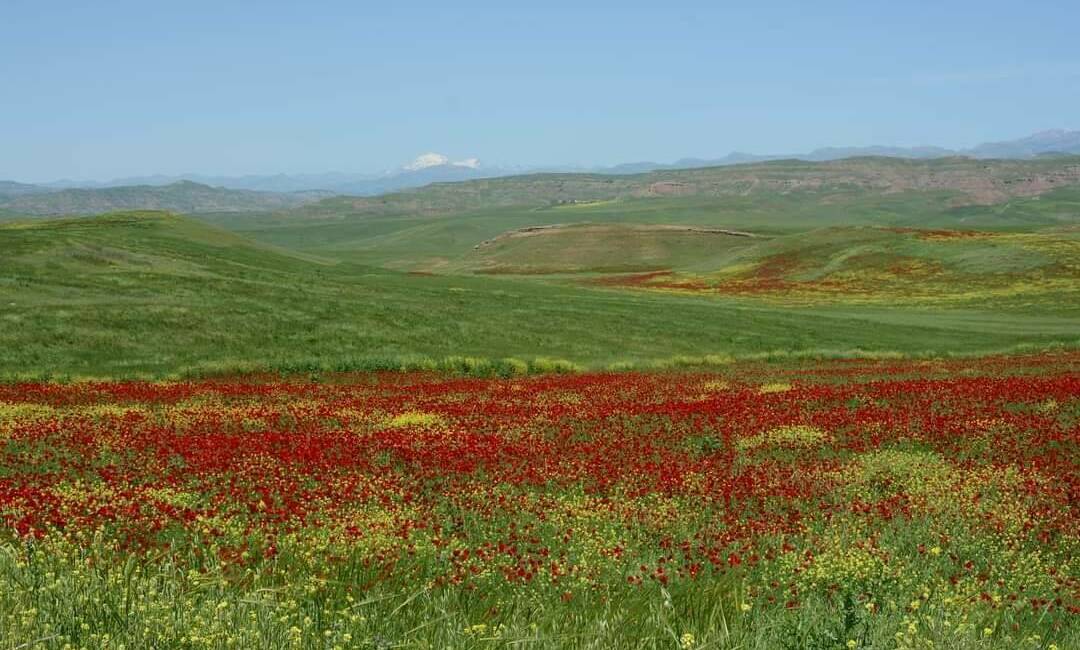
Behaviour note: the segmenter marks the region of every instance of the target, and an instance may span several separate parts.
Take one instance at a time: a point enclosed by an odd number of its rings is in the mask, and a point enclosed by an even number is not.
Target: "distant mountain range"
[[[593,215],[607,214],[607,202],[633,199],[690,198],[708,203],[735,220],[727,225],[742,225],[739,213],[756,220],[756,211],[745,208],[759,199],[772,206],[774,200],[792,206],[811,201],[843,212],[849,200],[886,197],[902,202],[917,194],[949,208],[1002,204],[1014,198],[1028,198],[1071,187],[1070,196],[1080,187],[1080,157],[1044,157],[1029,159],[979,159],[955,156],[929,159],[908,159],[893,157],[860,157],[823,162],[783,160],[615,175],[592,173],[542,173],[439,184],[373,197],[336,196],[274,215],[264,222],[276,227],[288,222],[301,229],[319,222],[349,223],[352,219],[399,217],[431,217],[472,214],[480,210],[497,212],[546,208],[557,210],[567,222],[591,219]],[[1052,216],[1071,223],[1078,219],[1075,211],[1061,210]],[[261,218],[256,216],[231,222],[249,224]],[[650,210],[645,206],[628,206],[626,210]],[[1003,210],[1000,215],[1007,222],[1012,217]],[[519,225],[534,225],[530,216]],[[331,246],[336,238],[325,239]]]
[[[164,209],[187,213],[262,211],[295,207],[332,195],[373,196],[436,183],[501,177],[530,173],[587,172],[597,174],[632,174],[663,170],[699,168],[781,160],[827,161],[866,156],[925,159],[959,156],[974,158],[1029,159],[1062,155],[1080,155],[1080,131],[1058,130],[1040,132],[1017,140],[985,143],[969,149],[954,150],[931,146],[906,148],[882,146],[821,148],[807,153],[763,155],[735,152],[716,159],[685,158],[671,163],[639,162],[596,168],[564,166],[542,167],[487,166],[474,158],[454,161],[439,153],[425,153],[402,167],[379,174],[355,174],[343,173],[254,175],[234,177],[191,174],[176,176],[149,176],[118,179],[104,183],[64,181],[33,185],[0,180],[0,212],[31,215],[84,214],[127,209]]]
[[[62,180],[34,185],[29,185],[0,181],[0,195],[5,194],[5,183],[38,190],[79,189],[95,189],[134,186],[163,186],[185,181],[230,189],[273,192],[327,191],[336,194],[366,196],[426,185],[435,182],[447,182],[512,175],[533,170],[521,168],[483,166],[476,157],[455,162],[443,155],[435,153],[425,153],[406,165],[380,174],[355,174],[336,172],[309,174],[293,174],[222,176],[187,174],[175,176],[157,175],[121,178],[103,182]]]
[[[140,185],[116,187],[55,189],[8,182],[0,182],[0,214],[38,216],[93,214],[125,210],[164,210],[192,214],[216,212],[245,212],[275,210],[296,207],[334,194],[321,191],[287,192],[263,192],[213,187],[189,181],[181,181],[165,185]]]
[[[52,191],[50,188],[44,186],[20,183],[12,181],[0,181],[0,198],[7,198],[47,192]]]
[[[186,180],[216,187],[257,191],[290,192],[309,190],[323,190],[339,194],[364,196],[380,194],[436,182],[447,182],[539,172],[585,172],[614,174],[639,173],[657,170],[718,166],[784,159],[823,161],[865,156],[879,156],[922,159],[958,156],[985,158],[1023,159],[1056,154],[1080,154],[1080,131],[1047,130],[1018,140],[984,143],[972,148],[955,150],[931,146],[905,148],[884,146],[822,148],[806,153],[792,153],[764,155],[736,152],[714,159],[686,158],[670,163],[638,162],[606,167],[548,166],[544,167],[488,166],[473,158],[455,162],[438,153],[426,153],[406,165],[380,174],[353,174],[345,173],[252,175],[235,177],[192,174],[176,176],[152,176],[124,178],[102,183],[69,181],[58,181],[37,186],[51,189],[110,187],[141,185],[166,185]],[[0,194],[6,193],[0,182]]]
[[[718,166],[787,159],[822,162],[857,157],[875,156],[914,159],[928,159],[959,156],[981,159],[1026,159],[1057,155],[1080,155],[1080,132],[1057,129],[1040,132],[1024,138],[1007,141],[984,143],[972,148],[955,150],[932,146],[912,147],[869,146],[865,147],[834,147],[820,148],[807,153],[763,155],[734,152],[722,158],[714,159],[685,158],[670,164],[644,162],[624,164],[604,169],[592,170],[602,173],[634,173],[668,169],[681,169]]]

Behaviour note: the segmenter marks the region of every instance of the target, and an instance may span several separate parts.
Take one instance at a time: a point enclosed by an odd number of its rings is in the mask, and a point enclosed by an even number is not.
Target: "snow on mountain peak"
[[[417,171],[432,167],[445,166],[450,166],[463,167],[473,169],[478,169],[480,165],[478,158],[470,158],[459,161],[452,162],[447,156],[433,152],[429,152],[419,156],[411,162],[403,166],[404,171]]]
[[[449,158],[440,154],[429,152],[419,156],[410,163],[405,165],[404,169],[408,171],[416,171],[430,167],[449,164]]]

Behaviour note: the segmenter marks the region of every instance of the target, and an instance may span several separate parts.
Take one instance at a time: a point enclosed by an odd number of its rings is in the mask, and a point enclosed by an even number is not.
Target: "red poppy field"
[[[579,647],[602,648],[1077,648],[1080,640],[1080,353],[1059,353],[965,360],[738,363],[706,371],[577,374],[481,379],[410,373],[185,381],[0,385],[0,648],[390,648]]]

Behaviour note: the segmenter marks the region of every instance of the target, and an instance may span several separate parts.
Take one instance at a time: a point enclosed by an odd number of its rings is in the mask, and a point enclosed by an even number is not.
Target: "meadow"
[[[868,169],[889,178],[911,172],[904,164],[870,160],[843,170],[797,164],[679,172],[667,176],[619,177],[604,184],[601,179],[573,176],[557,185],[556,179],[523,177],[490,181],[490,185],[446,184],[371,201],[332,199],[287,212],[249,215],[205,215],[201,217],[254,240],[331,259],[406,272],[451,276],[511,278],[564,286],[617,288],[714,298],[712,302],[757,307],[888,306],[951,312],[957,309],[1077,317],[1080,247],[1076,216],[1080,211],[1080,195],[1074,183],[1010,198],[1005,192],[1032,177],[1008,178],[994,200],[970,193],[979,184],[969,163],[959,163],[960,179],[909,180],[940,185],[934,189],[913,189],[898,181],[895,188],[859,185]],[[647,189],[675,181],[686,194],[652,196]],[[840,171],[856,175],[829,180],[826,175]]]
[[[127,648],[539,648],[814,649],[1015,648],[1057,650],[1080,647],[1080,446],[1080,196],[1075,158],[1033,161],[843,161],[823,165],[793,162],[624,176],[552,174],[437,185],[377,198],[336,197],[274,212],[176,214],[146,211],[42,219],[0,214],[0,650]]]
[[[954,305],[820,304],[793,305],[715,296],[619,289],[576,277],[572,280],[466,274],[444,275],[407,274],[256,241],[186,217],[144,211],[66,220],[14,222],[0,227],[0,378],[163,378],[257,371],[308,372],[392,369],[442,369],[473,374],[517,373],[522,366],[531,371],[692,365],[749,356],[935,356],[1074,346],[1078,336],[1076,308],[1058,284],[1058,297],[1043,295],[1037,311],[1003,301]]]
[[[332,374],[317,380],[264,377],[164,382],[19,383],[0,386],[0,623],[6,647],[77,648],[770,648],[1074,648],[1080,645],[1080,581],[1078,577],[1080,394],[1076,352],[970,360],[739,363],[714,371],[592,373],[497,379],[455,378],[436,373]]]

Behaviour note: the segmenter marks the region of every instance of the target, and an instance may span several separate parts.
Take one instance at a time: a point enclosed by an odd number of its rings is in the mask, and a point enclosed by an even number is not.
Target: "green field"
[[[1076,225],[1080,209],[1080,168],[1075,157],[1049,161],[980,161],[953,159],[919,162],[888,159],[860,159],[821,164],[786,161],[764,164],[621,176],[574,174],[525,176],[437,185],[381,197],[328,199],[286,212],[203,215],[205,219],[259,240],[340,259],[404,270],[456,271],[468,267],[475,245],[516,229],[553,224],[608,223],[654,225],[678,224],[749,231],[767,237],[792,235],[835,226],[885,226],[1023,232]]]
[[[0,222],[0,520],[0,646],[7,648],[558,648],[1022,648],[1064,650],[1077,642],[1075,469],[1077,344],[1080,340],[1080,188],[1026,180],[1063,172],[1062,163],[872,162],[829,165],[790,163],[625,177],[543,176],[442,185],[372,199],[334,198],[286,211],[187,215],[144,211]]]
[[[845,168],[838,179],[832,166],[789,163],[615,178],[539,176],[437,186],[377,199],[331,199],[293,211],[247,215],[208,215],[206,219],[252,239],[337,260],[397,270],[450,275],[494,275],[579,287],[605,286],[707,295],[749,306],[849,306],[856,304],[1024,313],[1025,317],[1076,316],[1071,306],[1080,302],[1080,241],[1077,217],[1080,213],[1080,188],[1068,184],[1009,197],[1006,192],[1040,173],[1038,166],[1000,182],[1001,196],[993,195],[995,179],[980,177],[973,161],[922,163],[871,161]],[[649,195],[648,189],[680,177],[687,195]],[[785,173],[791,183],[810,183],[806,188],[789,190],[767,186]],[[742,232],[751,237],[717,234],[716,228]],[[933,189],[913,189],[928,178],[935,179]],[[894,179],[883,188],[878,177]],[[941,166],[960,175],[947,177]]]
[[[289,252],[246,240],[182,217],[143,213],[0,227],[0,244],[5,252],[0,279],[0,366],[6,376],[153,376],[252,369],[359,369],[425,365],[451,357],[512,358],[528,362],[547,357],[587,367],[660,364],[680,356],[816,353],[830,355],[864,352],[923,354],[969,353],[1071,344],[1078,338],[1075,307],[1066,301],[1033,313],[978,305],[945,309],[825,304],[791,308],[750,300],[636,291],[507,277],[412,275]]]
[[[152,377],[252,370],[300,370],[445,367],[481,373],[553,368],[649,367],[748,356],[895,354],[914,355],[966,354],[1072,345],[1080,338],[1080,219],[1080,187],[1022,189],[1032,178],[1068,178],[1076,159],[1034,162],[945,160],[926,163],[867,159],[826,164],[788,162],[630,176],[542,175],[446,184],[371,199],[333,198],[284,212],[203,214],[195,218],[154,211],[65,219],[8,221],[0,227],[0,372],[3,376]]]

